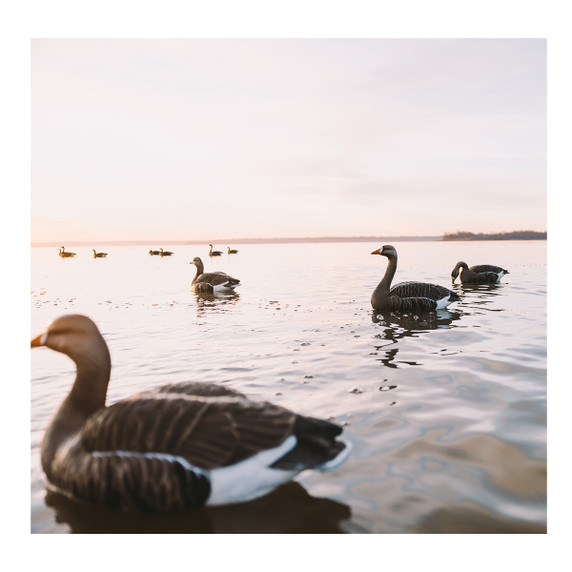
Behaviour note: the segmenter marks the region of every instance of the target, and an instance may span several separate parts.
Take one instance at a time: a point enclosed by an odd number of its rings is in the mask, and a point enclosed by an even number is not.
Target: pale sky
[[[32,39],[32,164],[31,220],[32,242],[135,240],[212,240],[227,238],[436,235],[459,230],[486,232],[546,229],[546,42],[542,39],[401,39],[251,39],[111,40]]]

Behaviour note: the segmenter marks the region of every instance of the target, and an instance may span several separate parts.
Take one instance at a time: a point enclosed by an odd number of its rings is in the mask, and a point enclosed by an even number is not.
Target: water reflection
[[[374,356],[383,351],[384,356],[377,359],[386,367],[397,368],[399,363],[414,366],[423,364],[416,361],[396,360],[399,349],[396,345],[400,339],[411,337],[417,337],[419,333],[440,328],[449,328],[454,321],[459,320],[461,316],[460,312],[445,309],[421,314],[403,314],[395,312],[380,313],[372,311],[372,321],[384,328],[381,334],[376,334],[376,338],[382,338],[390,343],[376,344]]]
[[[240,294],[237,292],[216,292],[212,293],[192,291],[195,297],[200,308],[201,307],[207,307],[221,304],[234,303],[240,298]]]
[[[350,518],[351,512],[348,506],[329,499],[312,497],[299,483],[289,482],[264,497],[245,503],[215,507],[204,508],[172,514],[145,514],[114,511],[89,505],[48,489],[45,503],[56,511],[56,522],[68,524],[71,533],[194,533],[198,534],[215,533],[342,533],[340,523]]]

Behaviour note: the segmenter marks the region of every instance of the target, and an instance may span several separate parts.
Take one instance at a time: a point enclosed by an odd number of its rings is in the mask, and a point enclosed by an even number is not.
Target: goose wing
[[[205,282],[215,286],[222,284],[236,285],[241,281],[230,276],[223,272],[210,272],[208,273],[204,273],[198,276],[195,282]]]
[[[469,270],[480,273],[485,272],[492,272],[497,273],[504,272],[505,274],[509,272],[506,270],[500,267],[492,265],[477,265],[476,266],[472,266]]]
[[[174,392],[154,393],[150,392],[128,400],[118,402],[90,417],[85,424],[80,438],[85,452],[130,452],[146,454],[163,454],[181,457],[193,466],[205,469],[227,466],[245,459],[263,450],[275,447],[282,443],[291,432],[295,419],[295,414],[279,406],[232,397],[205,397]]]
[[[416,282],[412,281],[410,282],[404,282],[397,284],[391,288],[390,295],[398,296],[401,298],[429,298],[433,300],[439,300],[451,294],[450,290],[442,286],[429,283]]]

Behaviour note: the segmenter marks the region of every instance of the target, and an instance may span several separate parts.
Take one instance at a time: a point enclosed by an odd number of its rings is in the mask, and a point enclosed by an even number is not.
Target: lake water
[[[546,241],[449,242],[433,241],[394,242],[400,257],[395,281],[420,280],[451,287],[450,273],[456,262],[499,265],[511,271],[498,286],[453,286],[462,298],[431,320],[375,316],[368,298],[385,271],[387,259],[369,254],[382,244],[363,242],[288,244],[233,244],[240,254],[209,259],[207,246],[180,245],[107,246],[108,259],[93,259],[90,247],[65,245],[79,254],[73,259],[60,259],[57,248],[33,247],[31,259],[31,335],[36,335],[53,319],[65,313],[84,313],[96,321],[110,348],[113,366],[108,403],[161,383],[193,380],[217,382],[242,391],[252,398],[271,401],[305,414],[332,419],[344,426],[345,437],[353,443],[353,453],[342,467],[329,473],[305,473],[268,496],[249,503],[169,515],[118,514],[77,503],[48,491],[40,463],[39,444],[51,417],[71,387],[76,368],[69,358],[44,348],[31,351],[31,531],[37,533],[104,532],[174,532],[517,533],[546,531]],[[242,281],[236,295],[213,299],[197,296],[189,287],[196,268],[188,263],[196,256],[202,257],[206,270],[222,270]],[[150,257],[147,250],[161,246],[176,253],[170,258]]]

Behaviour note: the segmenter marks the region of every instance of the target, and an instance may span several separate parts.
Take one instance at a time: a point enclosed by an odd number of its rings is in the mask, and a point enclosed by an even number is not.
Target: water
[[[451,286],[450,273],[456,262],[499,265],[510,271],[499,286],[453,287],[463,298],[432,320],[375,316],[368,300],[386,268],[387,259],[369,253],[382,245],[368,242],[234,245],[240,254],[209,259],[207,246],[160,245],[95,248],[109,252],[108,259],[92,259],[91,247],[66,248],[79,253],[75,259],[61,259],[56,248],[32,249],[31,335],[39,334],[50,320],[66,313],[83,313],[96,320],[110,348],[113,366],[108,403],[163,382],[195,380],[216,382],[238,389],[253,398],[272,401],[305,414],[332,419],[344,426],[345,437],[353,442],[353,454],[343,466],[331,473],[302,473],[294,482],[255,502],[173,515],[145,516],[113,513],[83,505],[47,491],[39,460],[39,443],[52,415],[72,385],[75,365],[66,357],[44,348],[32,351],[31,530],[35,533],[110,532],[343,532],[347,533],[546,532],[546,241],[455,242],[394,242],[400,257],[395,281],[420,280]],[[196,268],[188,263],[195,256],[202,256],[206,270],[220,269],[242,280],[236,295],[214,299],[199,297],[189,287]],[[176,252],[171,258],[149,257],[148,248],[160,246]]]

